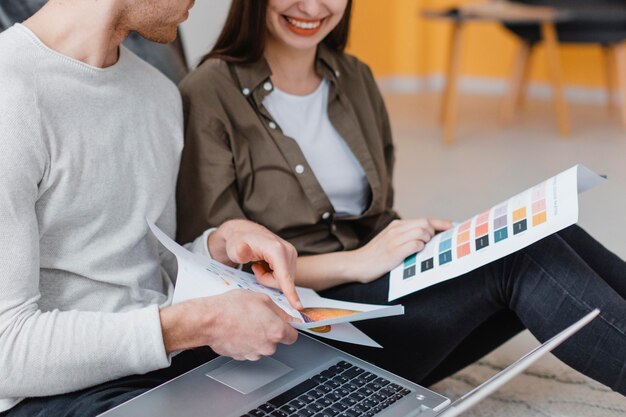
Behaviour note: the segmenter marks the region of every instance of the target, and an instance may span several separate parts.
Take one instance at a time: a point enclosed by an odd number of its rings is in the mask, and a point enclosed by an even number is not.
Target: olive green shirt
[[[273,90],[270,68],[264,59],[252,64],[233,64],[217,59],[207,60],[181,82],[185,120],[185,141],[178,184],[178,240],[187,242],[207,229],[230,219],[248,219],[263,225],[294,245],[301,255],[315,254],[354,249],[366,243],[398,216],[393,210],[392,174],[394,162],[394,152],[389,121],[385,106],[370,69],[356,58],[320,46],[315,65],[319,75],[328,79],[330,83],[328,114],[330,121],[352,151],[364,170],[369,183],[371,199],[362,215],[337,218],[331,203],[319,183],[295,140],[285,135],[262,104],[264,98]]]

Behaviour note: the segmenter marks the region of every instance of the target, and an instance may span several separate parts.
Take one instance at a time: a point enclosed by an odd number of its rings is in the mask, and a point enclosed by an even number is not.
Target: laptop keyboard
[[[345,361],[341,361],[334,365],[263,404],[257,408],[250,411],[241,417],[372,417],[410,393],[409,389],[360,368]]]

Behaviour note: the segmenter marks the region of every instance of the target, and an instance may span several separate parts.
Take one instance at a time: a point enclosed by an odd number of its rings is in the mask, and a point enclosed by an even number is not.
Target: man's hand
[[[165,347],[168,354],[175,351],[202,346],[209,346],[218,354],[231,357],[238,360],[256,360],[274,353],[278,343],[293,344],[297,338],[297,331],[287,323],[293,319],[282,310],[266,295],[245,290],[235,290],[216,296],[196,299],[162,309],[160,313],[162,330]]]
[[[243,264],[254,262],[252,269],[257,279],[264,285],[281,289],[292,306],[300,311],[303,307],[295,290],[294,279],[297,261],[297,252],[291,244],[277,236],[261,225],[245,220],[230,220],[221,225],[217,230],[210,234],[208,241],[208,246],[211,257],[217,261],[228,265]]]

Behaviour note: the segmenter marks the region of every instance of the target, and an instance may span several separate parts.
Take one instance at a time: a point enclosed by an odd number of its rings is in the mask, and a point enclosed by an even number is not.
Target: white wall
[[[231,0],[197,0],[195,5],[191,11],[189,19],[181,25],[181,34],[183,39],[185,50],[190,67],[194,67],[202,56],[208,52],[216,40],[222,28],[231,2]]]

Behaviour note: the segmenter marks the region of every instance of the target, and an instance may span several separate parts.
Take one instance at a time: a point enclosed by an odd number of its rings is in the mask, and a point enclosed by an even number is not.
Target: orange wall
[[[420,12],[426,9],[436,9],[477,0],[354,0],[352,28],[348,51],[369,64],[377,76],[416,76],[442,73],[445,67],[450,31],[449,24],[435,21],[427,21],[420,17]],[[497,24],[480,23],[469,25],[466,32],[462,66],[464,75],[480,77],[505,78],[510,74],[516,43],[515,38]],[[604,63],[601,48],[593,46],[567,46],[560,48],[566,84],[594,87],[604,85]],[[532,79],[539,81],[546,81],[546,63],[541,46],[533,58]]]

